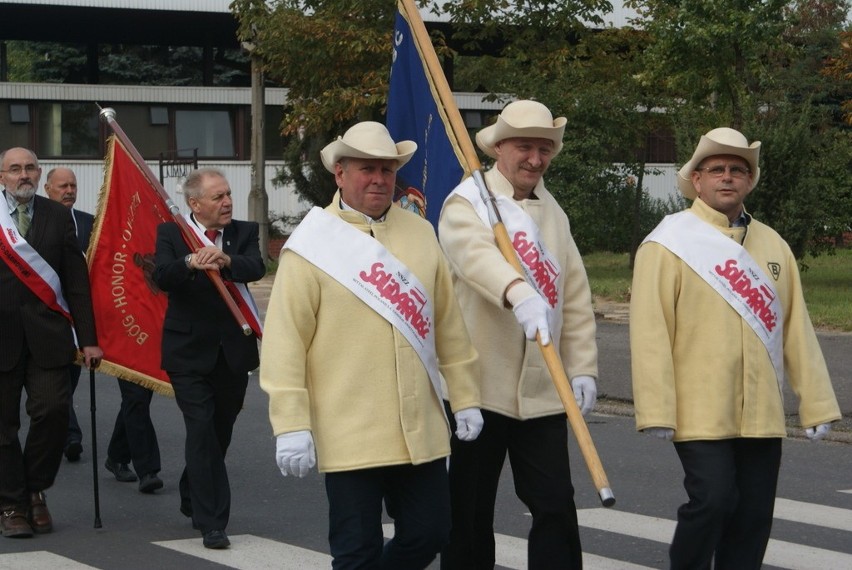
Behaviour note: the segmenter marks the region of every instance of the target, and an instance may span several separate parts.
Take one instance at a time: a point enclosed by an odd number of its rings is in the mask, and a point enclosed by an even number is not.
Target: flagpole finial
[[[116,113],[114,109],[110,107],[100,109],[99,116],[103,122],[107,122],[111,119],[115,118]]]

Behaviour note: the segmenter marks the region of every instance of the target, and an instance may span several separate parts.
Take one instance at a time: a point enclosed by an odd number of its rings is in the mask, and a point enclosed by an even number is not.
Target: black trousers
[[[121,395],[121,403],[108,448],[108,457],[118,463],[132,463],[134,469],[139,477],[151,473],[157,474],[161,469],[160,454],[156,432],[150,416],[150,405],[153,394],[151,390],[129,381],[117,380]]]
[[[582,569],[582,555],[567,446],[567,421],[564,414],[525,420],[518,420],[483,409],[484,427],[478,439],[472,442],[462,442],[453,435],[451,442],[452,452],[449,471],[452,509],[452,524],[450,544],[441,554],[441,569],[446,570],[493,569],[495,564],[495,546],[493,526],[494,511],[500,475],[507,453],[511,465],[517,497],[531,510],[532,522],[528,543],[528,568],[532,570],[553,569]]]
[[[69,399],[69,416],[68,431],[65,448],[72,443],[82,443],[82,432],[74,409],[73,398],[75,392],[78,385],[81,372],[81,366],[72,363],[69,367],[70,394]]]
[[[715,554],[714,569],[760,569],[770,535],[782,448],[782,439],[737,438],[724,440],[679,442],[674,444],[685,473],[684,486],[690,500],[678,509],[678,521],[670,552],[671,570],[697,570],[710,569]]]
[[[386,570],[418,570],[428,567],[447,542],[450,518],[446,460],[440,459],[425,464],[417,465],[403,465],[329,473],[324,477],[329,505],[329,539],[333,570],[377,569]],[[389,516],[394,520],[395,536],[383,546],[382,517],[382,504],[383,500]]]
[[[191,505],[194,527],[204,532],[225,529],[229,520],[230,504],[230,488],[225,462],[225,455],[231,440],[233,426],[243,405],[248,379],[248,374],[231,371],[220,349],[216,367],[207,375],[169,372],[177,403],[183,415],[186,429],[185,452],[186,465],[181,477],[179,487],[182,505]]]
[[[70,386],[67,366],[48,369],[41,368],[25,348],[18,362],[11,370],[0,372],[0,506],[29,504],[28,493],[42,491],[52,486],[59,469],[67,433]],[[25,408],[30,420],[30,425],[23,449],[18,434],[20,427],[20,403],[24,389],[27,396]]]

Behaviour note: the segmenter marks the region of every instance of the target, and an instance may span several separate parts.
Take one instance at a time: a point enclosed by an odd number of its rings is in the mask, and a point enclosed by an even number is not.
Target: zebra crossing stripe
[[[495,564],[513,570],[527,570],[527,540],[513,536],[495,533]],[[653,570],[652,568],[623,561],[603,557],[587,553],[583,553],[583,565],[586,570]],[[383,533],[386,538],[391,538],[394,534],[393,524],[383,524]]]
[[[326,570],[331,567],[332,559],[330,555],[252,535],[230,536],[231,548],[220,550],[205,549],[200,538],[155,542],[153,544],[195,557],[211,561],[221,565],[240,570],[262,570],[266,569],[287,570]]]
[[[845,531],[852,532],[852,510],[810,503],[777,498],[775,502],[774,518]]]
[[[0,569],[18,569],[25,568],[28,570],[55,570],[60,568],[64,570],[97,570],[96,568],[80,563],[68,558],[45,551],[32,551],[19,553],[0,554]]]
[[[578,510],[578,516],[581,526],[670,544],[676,525],[675,521],[654,517],[599,508]],[[810,570],[817,568],[824,570],[847,570],[852,567],[852,555],[778,540],[770,539],[764,559],[765,564],[792,570]]]

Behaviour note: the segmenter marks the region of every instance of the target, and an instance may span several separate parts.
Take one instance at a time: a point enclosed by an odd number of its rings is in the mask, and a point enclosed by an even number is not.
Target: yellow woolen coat
[[[294,252],[285,250],[280,260],[265,320],[260,369],[260,387],[269,394],[269,413],[274,435],[310,429],[315,441],[319,471],[332,472],[402,464],[420,464],[449,455],[449,432],[439,398],[435,394],[425,368],[404,336],[338,282]],[[446,381],[453,410],[479,406],[478,357],[470,342],[452,288],[451,278],[431,224],[415,215],[392,206],[383,222],[368,225],[359,212],[339,210],[339,192],[325,210],[366,233],[370,232],[421,280],[434,304],[434,329],[440,370]]]
[[[482,407],[516,419],[527,419],[565,412],[537,343],[527,341],[511,309],[504,306],[504,293],[508,285],[520,276],[498,251],[492,230],[479,218],[470,202],[455,194],[444,203],[439,222],[439,237],[452,269],[456,292],[473,342],[481,357],[481,387]],[[570,231],[568,218],[541,180],[533,192],[537,198],[516,202],[534,220],[549,251],[557,258],[564,276],[561,335],[554,340],[569,379],[583,374],[597,378],[596,326],[590,290],[584,266]],[[495,194],[513,198],[512,184],[494,167],[484,174],[488,185]]]
[[[782,437],[786,435],[782,396],[768,352],[757,335],[730,305],[678,257],[658,243],[647,242],[638,249],[631,293],[630,326],[633,390],[637,428],[666,427],[675,429],[674,441],[711,440],[739,437]],[[743,245],[776,289],[782,307],[784,359],[787,380],[799,399],[799,410],[802,426],[807,427],[840,419],[840,413],[825,363],[805,305],[796,261],[786,242],[771,228],[755,220],[749,224],[743,241],[744,228],[729,228],[727,217],[696,199],[690,211]]]

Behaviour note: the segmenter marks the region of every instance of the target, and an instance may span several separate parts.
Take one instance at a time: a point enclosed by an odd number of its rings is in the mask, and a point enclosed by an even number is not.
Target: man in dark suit
[[[194,252],[188,248],[176,223],[168,222],[158,227],[155,261],[155,280],[160,288],[168,293],[169,301],[164,323],[161,366],[169,375],[186,427],[186,465],[180,481],[181,513],[192,518],[193,526],[201,531],[206,548],[225,548],[230,545],[225,530],[229,518],[230,490],[224,459],[231,437],[233,425],[243,404],[249,372],[257,367],[259,362],[256,335],[245,336],[205,272],[217,271],[229,287],[241,287],[246,295],[245,283],[259,280],[265,275],[265,265],[259,249],[258,226],[255,222],[233,221],[231,192],[228,182],[219,170],[203,167],[190,173],[183,186],[186,202],[191,211],[186,222],[198,236],[206,235],[205,246]]]
[[[53,484],[60,464],[67,434],[70,387],[67,367],[75,359],[80,345],[86,366],[96,368],[104,354],[98,346],[86,263],[77,240],[73,218],[67,208],[36,194],[41,173],[36,155],[25,148],[12,148],[0,154],[0,182],[4,187],[4,200],[0,204],[0,224],[2,228],[0,259],[0,340],[0,499],[0,528],[6,537],[25,537],[52,531],[52,519],[46,505],[43,491]],[[24,388],[27,393],[26,410],[31,421],[24,448],[19,441],[21,395]]]
[[[78,191],[76,176],[70,168],[58,167],[48,171],[44,187],[45,193],[51,200],[61,203],[71,210],[81,251],[85,254],[88,248],[94,218],[92,214],[74,209]],[[78,461],[82,452],[82,432],[74,408],[73,397],[79,382],[81,367],[74,362],[69,368],[71,391],[69,402],[69,424],[64,453],[69,462],[74,462]]]
[[[153,395],[152,391],[129,381],[117,380],[121,395],[121,404],[109,444],[105,466],[120,482],[133,482],[139,479],[139,492],[152,493],[164,485],[158,476],[161,466],[157,436],[150,415],[150,403]],[[78,187],[75,173],[70,168],[58,167],[47,172],[44,188],[47,196],[71,209],[80,246],[85,255],[88,249],[94,218],[91,214],[75,209]],[[69,428],[64,452],[67,459],[72,462],[78,461],[82,452],[82,434],[73,405],[73,395],[79,382],[81,367],[73,363],[69,368],[71,387],[71,400],[69,408]],[[131,461],[138,476],[129,469],[128,465]]]

